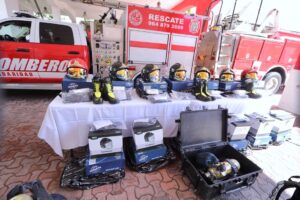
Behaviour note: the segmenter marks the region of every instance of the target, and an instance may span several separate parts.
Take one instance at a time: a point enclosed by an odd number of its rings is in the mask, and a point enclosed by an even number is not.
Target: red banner
[[[184,14],[173,13],[154,9],[135,6],[129,4],[128,9],[127,17],[128,16],[127,24],[129,28],[135,28],[149,30],[159,31],[163,32],[174,33],[199,36],[201,31],[202,23],[202,18],[198,16],[192,16]]]

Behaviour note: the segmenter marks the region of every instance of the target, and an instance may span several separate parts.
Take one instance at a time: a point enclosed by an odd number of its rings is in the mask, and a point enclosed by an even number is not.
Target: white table
[[[42,124],[38,134],[38,137],[46,141],[58,155],[63,156],[63,150],[67,150],[87,145],[88,143],[88,132],[93,122],[102,119],[110,119],[116,121],[123,120],[127,126],[127,130],[124,131],[123,136],[130,136],[131,125],[134,119],[147,118],[156,117],[162,125],[164,130],[164,137],[175,137],[177,133],[177,126],[174,119],[179,119],[180,113],[185,110],[188,105],[194,110],[200,108],[204,105],[209,109],[216,108],[220,105],[223,107],[228,108],[229,113],[248,113],[256,111],[263,112],[263,111],[267,112],[273,103],[268,103],[270,97],[266,97],[259,99],[245,99],[225,98],[210,102],[203,102],[196,100],[173,100],[172,102],[153,104],[146,100],[138,97],[134,94],[131,101],[123,101],[118,104],[112,105],[106,102],[104,104],[96,105],[91,102],[80,103],[64,104],[58,95],[49,105]]]

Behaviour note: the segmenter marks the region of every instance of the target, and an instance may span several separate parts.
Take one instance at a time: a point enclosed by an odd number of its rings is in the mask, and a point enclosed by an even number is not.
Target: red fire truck
[[[300,54],[300,33],[280,30],[278,28],[278,10],[272,9],[268,14],[258,28],[256,22],[254,25],[241,23],[238,19],[239,15],[234,13],[223,20],[218,27],[212,27],[211,31],[205,33],[198,47],[197,60],[196,62],[198,66],[205,66],[214,72],[216,79],[223,68],[231,67],[235,71],[236,77],[240,77],[242,71],[252,68],[258,70],[259,78],[265,81],[264,86],[266,93],[272,94],[277,92],[281,85],[284,85],[288,77],[288,73],[295,65]],[[274,22],[275,26],[271,27],[264,23],[273,13],[275,17]]]

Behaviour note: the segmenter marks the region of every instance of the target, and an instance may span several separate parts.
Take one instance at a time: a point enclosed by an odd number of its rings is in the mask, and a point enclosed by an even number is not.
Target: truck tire
[[[271,72],[267,74],[264,80],[265,82],[264,86],[265,92],[269,95],[276,94],[278,91],[280,87],[282,82],[282,78],[280,74],[277,72]]]

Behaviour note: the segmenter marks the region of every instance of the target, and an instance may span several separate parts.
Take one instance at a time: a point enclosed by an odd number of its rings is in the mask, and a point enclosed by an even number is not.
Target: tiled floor
[[[37,138],[37,134],[45,112],[50,101],[57,94],[54,92],[19,92],[9,92],[8,97],[5,102],[0,102],[1,113],[0,156],[0,199],[6,199],[6,194],[13,186],[22,182],[40,179],[49,192],[54,193],[61,193],[69,199],[115,199],[119,200],[128,199],[197,199],[192,186],[190,182],[180,169],[180,160],[156,172],[145,174],[140,174],[127,169],[125,178],[118,183],[102,186],[89,190],[72,190],[60,188],[59,184],[60,178],[64,164],[64,160],[55,154],[49,146],[44,142]],[[250,188],[233,193],[226,197],[226,199],[266,199],[268,195],[278,181],[287,179],[292,175],[300,175],[300,118],[298,117],[293,130],[293,140],[280,146],[271,146],[267,150],[253,151],[249,158],[259,165],[263,170],[254,185]]]

